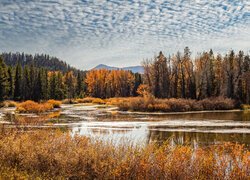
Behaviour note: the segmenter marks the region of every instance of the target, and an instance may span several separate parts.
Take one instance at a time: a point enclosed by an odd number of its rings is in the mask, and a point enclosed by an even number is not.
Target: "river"
[[[73,135],[77,134],[86,136],[92,139],[98,139],[106,141],[110,140],[116,143],[126,142],[143,145],[152,142],[161,143],[166,142],[175,145],[180,145],[185,144],[195,146],[204,146],[212,144],[218,144],[226,142],[235,142],[249,146],[250,146],[250,111],[221,111],[199,112],[177,113],[162,113],[124,112],[118,111],[116,107],[112,107],[100,105],[90,105],[79,104],[75,105],[63,105],[62,108],[55,111],[50,114],[37,115],[31,114],[19,114],[15,113],[14,108],[4,108],[0,109],[0,123],[9,128],[18,126],[22,127],[26,126],[33,129],[44,128],[57,128],[69,130]],[[22,117],[33,118],[45,116],[50,118],[45,123],[20,125],[15,124],[13,120],[17,117]],[[52,114],[58,114],[55,116]]]

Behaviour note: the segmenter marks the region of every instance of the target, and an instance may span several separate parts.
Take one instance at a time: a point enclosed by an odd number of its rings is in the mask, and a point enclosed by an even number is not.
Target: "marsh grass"
[[[242,110],[250,110],[250,105],[246,104],[242,104],[241,107]]]
[[[0,103],[0,107],[16,107],[18,103],[14,101],[9,100],[5,100],[7,101],[4,101]]]
[[[62,102],[57,100],[51,99],[46,102],[50,104],[54,107],[52,108],[60,108],[62,103]]]
[[[155,144],[150,144],[144,147],[134,146],[126,144],[116,145],[109,142],[97,141],[92,141],[86,137],[76,136],[56,130],[46,131],[42,130],[21,133],[17,131],[8,132],[0,134],[0,171],[5,171],[9,169],[22,175],[23,173],[27,177],[39,177],[46,176],[52,178],[56,178],[60,177],[72,179],[250,179],[250,151],[246,149],[243,145],[226,143],[222,145],[216,145],[203,148],[199,147],[194,149],[189,146],[177,146],[173,147],[166,144],[160,146]]]
[[[49,100],[46,102],[39,103],[29,100],[17,104],[17,109],[16,107],[17,112],[22,113],[42,113],[50,111],[54,109],[55,108],[60,108],[62,103],[61,101],[53,100]]]
[[[230,110],[236,108],[234,100],[222,97],[211,98],[207,99],[200,100],[184,99],[173,99],[175,98],[167,99],[157,99],[153,97],[147,96],[149,97],[139,97],[123,99],[120,99],[116,101],[114,99],[109,101],[112,105],[112,103],[118,106],[120,110],[127,111],[135,111],[156,112],[180,112],[193,111],[214,110]]]

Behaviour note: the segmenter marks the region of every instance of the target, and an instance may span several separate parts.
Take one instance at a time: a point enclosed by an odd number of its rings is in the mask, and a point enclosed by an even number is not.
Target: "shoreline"
[[[234,110],[216,110],[194,111],[178,112],[151,112],[135,111],[119,111],[121,110],[117,111],[122,114],[133,114],[150,115],[173,115],[188,114],[192,114],[209,113],[220,113],[237,112],[241,112],[245,111],[240,109],[236,109]]]

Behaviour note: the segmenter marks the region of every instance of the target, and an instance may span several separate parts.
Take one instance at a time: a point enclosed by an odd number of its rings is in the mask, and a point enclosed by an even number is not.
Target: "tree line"
[[[25,54],[17,55],[13,54],[7,56],[5,53],[5,59],[8,57],[14,61],[11,64],[9,60],[6,61],[11,65],[6,65],[4,60],[0,57],[0,100],[10,99],[19,100],[24,100],[31,99],[37,101],[47,99],[68,99],[87,96],[98,97],[102,98],[119,97],[137,96],[146,92],[151,94],[157,98],[173,98],[196,99],[200,100],[211,97],[223,96],[237,100],[240,103],[250,103],[250,60],[249,55],[245,55],[243,51],[236,53],[232,50],[228,53],[224,55],[219,54],[215,55],[212,50],[198,54],[194,59],[191,56],[190,48],[186,47],[183,53],[178,52],[171,56],[167,57],[161,52],[152,59],[143,60],[144,74],[134,73],[124,70],[107,70],[103,69],[97,70],[93,70],[86,72],[71,68],[60,70],[60,65],[53,70],[47,67],[50,63],[50,58],[45,56],[40,56],[39,63],[34,60],[29,62],[24,61]],[[43,66],[40,62],[46,62]],[[41,61],[41,57],[46,59]],[[22,61],[14,62],[18,59]]]
[[[200,54],[194,59],[192,59],[190,50],[187,46],[182,53],[178,52],[172,56],[166,58],[161,51],[159,55],[152,59],[143,61],[144,71],[144,83],[151,94],[158,98],[179,98],[202,99],[210,97],[222,96],[234,99],[241,103],[250,103],[250,60],[249,55],[244,55],[243,50],[236,53],[232,50],[230,52],[223,56],[221,54],[215,55],[212,50]]]
[[[64,73],[63,71],[51,71],[45,68],[41,68],[37,67],[32,63],[28,65],[22,66],[20,62],[15,66],[7,66],[0,56],[0,101],[8,99],[12,99],[18,101],[31,99],[36,101],[50,99],[63,99],[68,98],[83,97],[85,92],[84,79],[85,73],[79,70],[75,73],[70,70]]]
[[[76,74],[78,70],[75,68],[69,65],[65,62],[60,60],[56,57],[50,56],[46,54],[35,54],[34,56],[30,54],[21,53],[17,52],[18,53],[13,53],[9,52],[11,53],[4,53],[0,54],[4,61],[7,66],[15,66],[19,63],[23,68],[26,65],[30,65],[32,64],[36,67],[42,67],[48,70],[53,71],[60,71],[64,73],[69,72],[67,71],[72,71]]]

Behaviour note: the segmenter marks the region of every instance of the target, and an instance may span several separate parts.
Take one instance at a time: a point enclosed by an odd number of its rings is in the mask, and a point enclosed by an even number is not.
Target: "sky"
[[[160,0],[145,0],[141,1],[135,0],[49,0],[0,0],[0,52],[7,52],[44,53],[55,56],[80,69],[89,69],[99,64],[104,64],[121,67],[135,65],[139,65],[143,59],[152,58],[161,51],[167,56],[183,50],[185,46],[189,46],[193,55],[208,50],[212,48],[215,53],[225,53],[232,49],[237,50],[243,50],[248,54],[250,49],[250,0],[170,0],[166,1]]]

